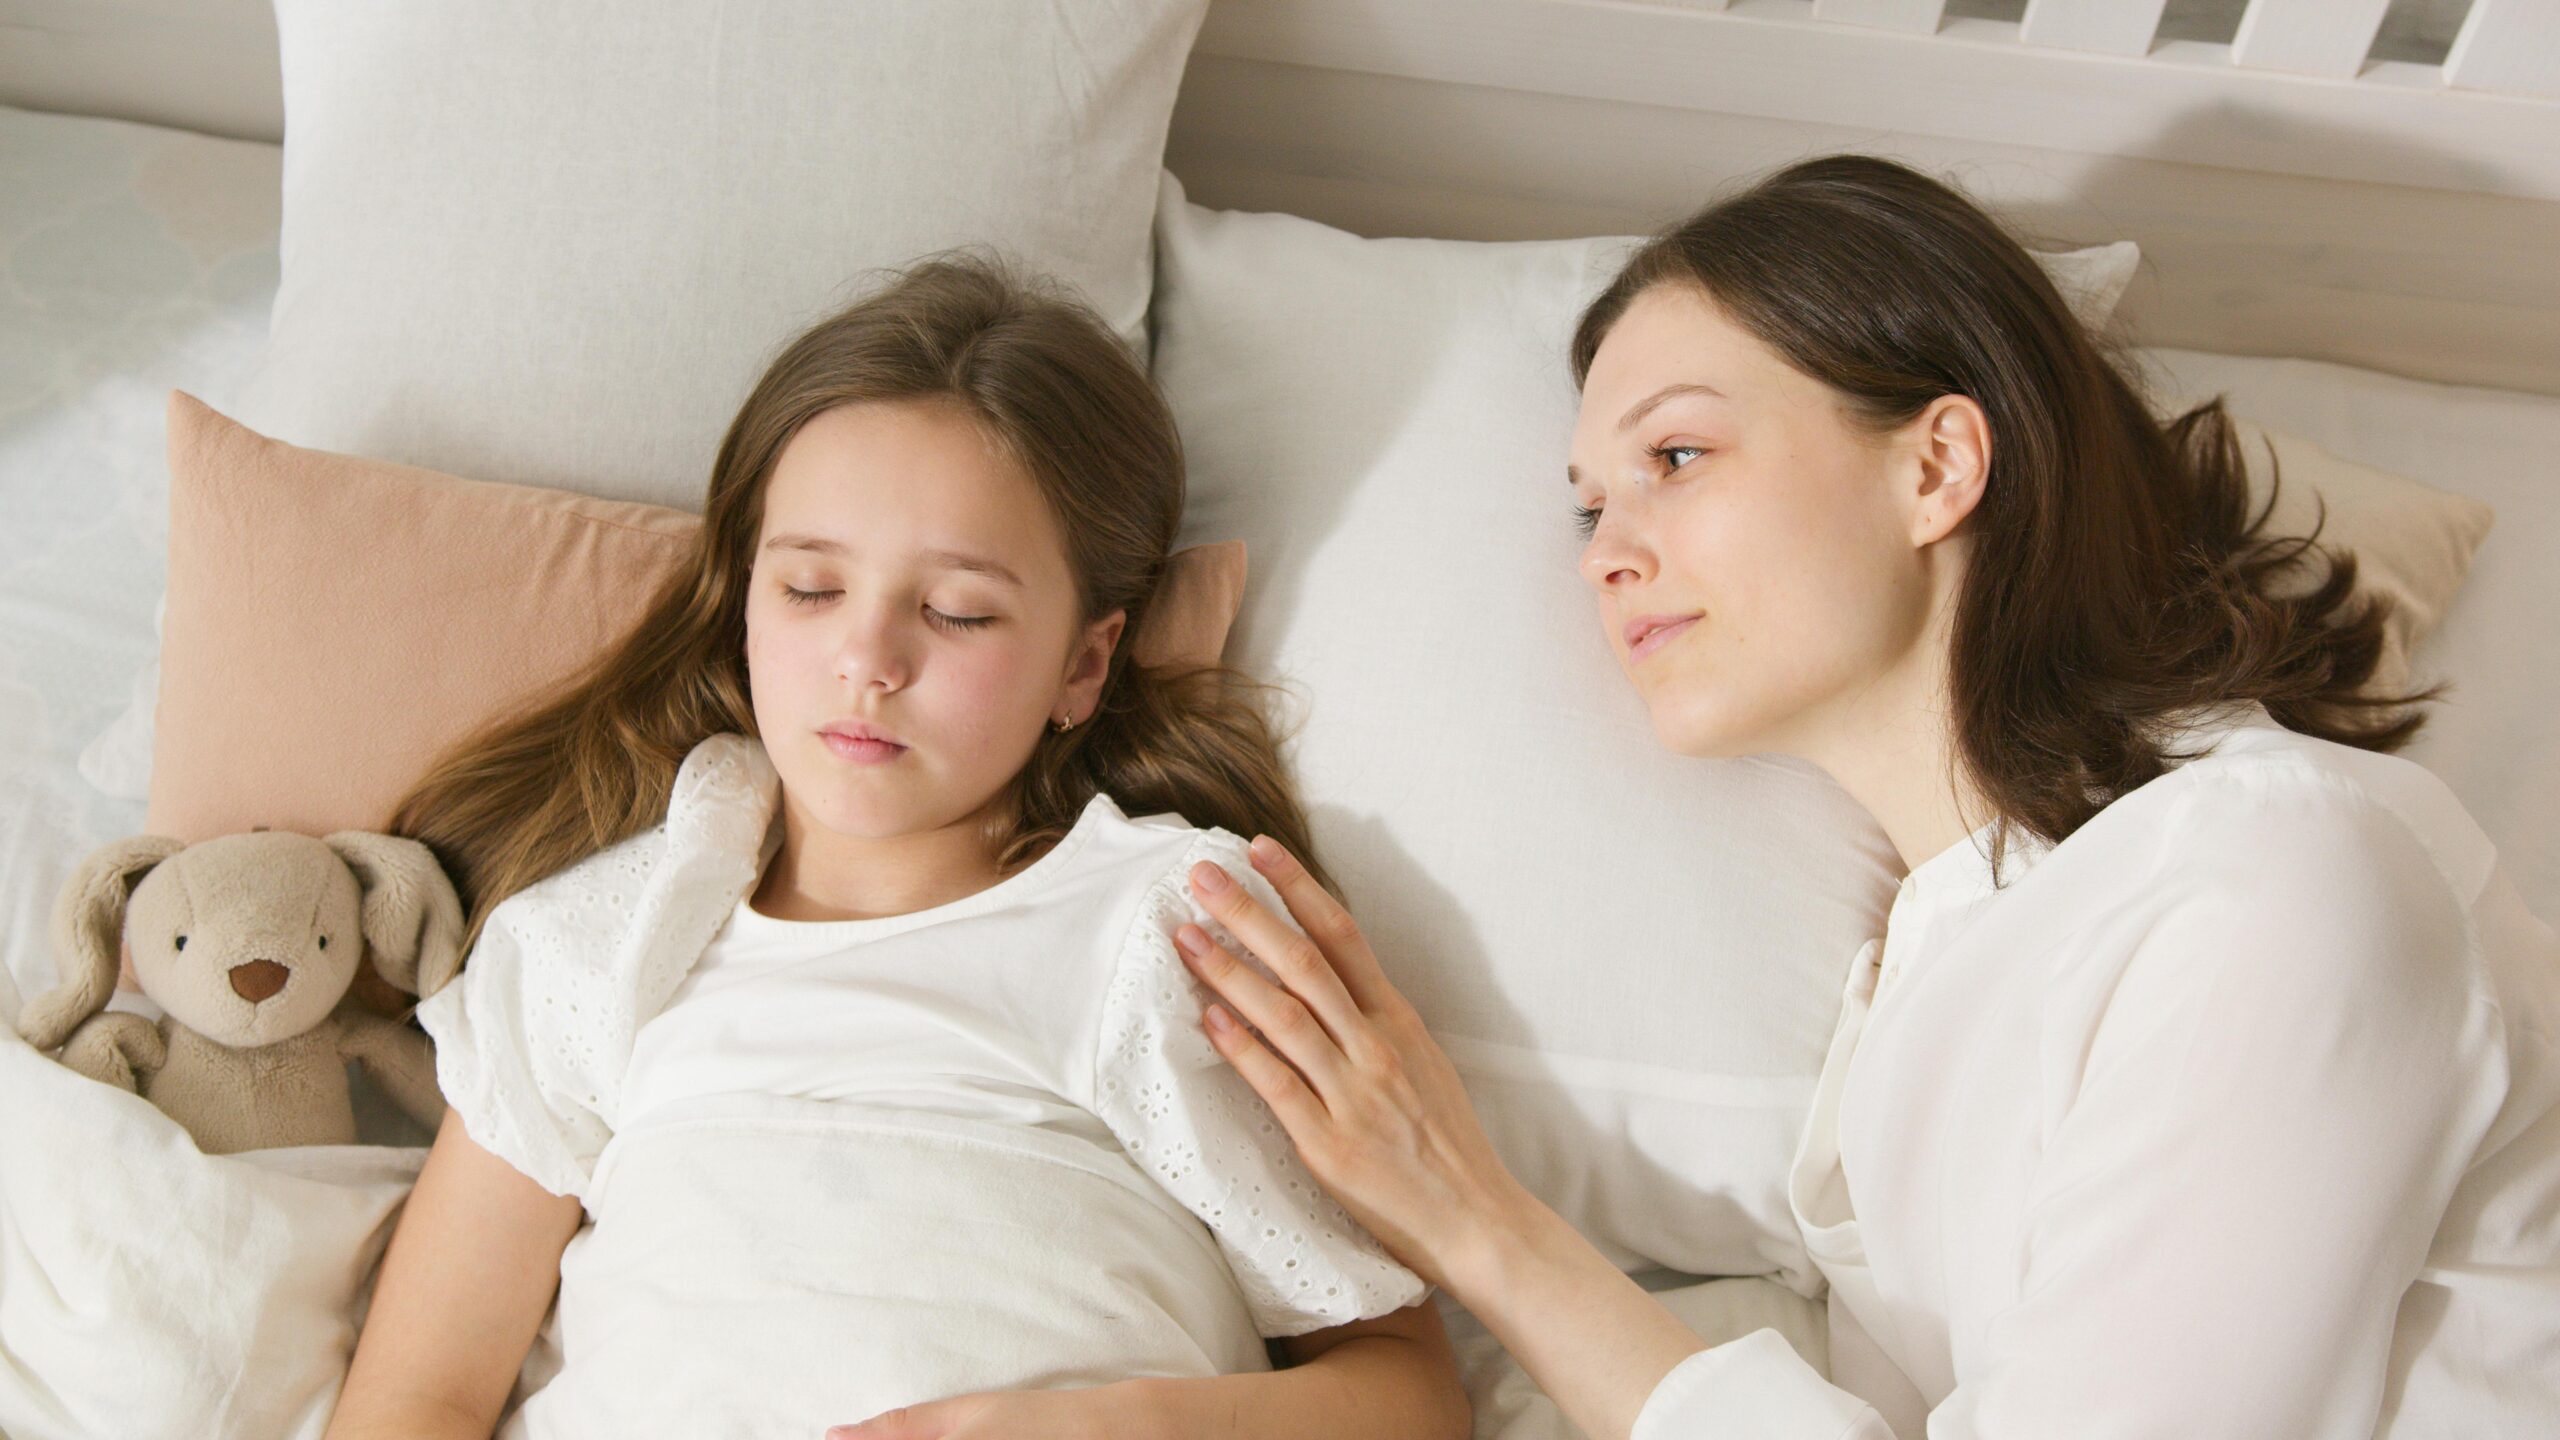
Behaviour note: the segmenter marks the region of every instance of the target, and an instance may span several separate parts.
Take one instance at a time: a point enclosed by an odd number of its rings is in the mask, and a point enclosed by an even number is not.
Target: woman
[[[1789,1188],[1809,1246],[1834,1286],[1834,1386],[1769,1330],[1709,1348],[1503,1171],[1450,1068],[1342,910],[1275,844],[1254,853],[1313,942],[1298,942],[1211,866],[1193,871],[1201,901],[1280,974],[1283,991],[1189,930],[1194,968],[1261,1037],[1212,1008],[1211,1040],[1278,1112],[1311,1170],[1389,1249],[1473,1310],[1593,1440],[1688,1437],[2551,1436],[2560,1420],[2560,940],[2524,909],[2482,834],[2438,781],[2390,752],[2417,728],[2409,697],[2362,698],[2379,650],[2379,613],[2351,597],[2351,561],[2310,587],[2275,583],[2319,554],[2256,535],[2240,456],[2218,403],[2159,426],[2017,244],[1958,193],[1888,161],[1838,156],[1801,164],[1699,214],[1640,252],[1583,316],[1572,351],[1584,398],[1570,459],[1601,623],[1665,744],[1686,755],[1788,752],[1820,764],[1870,810],[1910,866],[1880,942],[1860,955]]]

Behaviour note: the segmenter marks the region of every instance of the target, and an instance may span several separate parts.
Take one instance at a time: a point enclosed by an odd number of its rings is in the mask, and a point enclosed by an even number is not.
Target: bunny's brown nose
[[[230,985],[237,994],[254,1005],[280,992],[291,974],[285,966],[271,960],[255,960],[231,968],[228,973]]]

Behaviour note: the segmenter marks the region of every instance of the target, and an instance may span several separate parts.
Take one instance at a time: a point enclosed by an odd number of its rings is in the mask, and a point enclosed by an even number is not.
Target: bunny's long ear
[[[149,870],[186,847],[184,841],[144,834],[111,842],[87,855],[59,893],[52,918],[53,944],[63,983],[28,1004],[19,1019],[19,1032],[38,1051],[51,1051],[63,1043],[71,1031],[106,1005],[118,982],[126,912],[134,889]]]
[[[459,972],[464,921],[458,895],[429,848],[420,841],[371,832],[341,830],[323,838],[355,874],[363,894],[360,923],[374,966],[388,983],[416,996],[432,995]]]

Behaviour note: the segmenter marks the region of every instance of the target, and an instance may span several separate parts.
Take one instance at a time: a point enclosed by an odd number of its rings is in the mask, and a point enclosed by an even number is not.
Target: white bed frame
[[[1358,232],[1494,239],[1646,231],[1673,220],[1728,183],[1811,153],[1850,148],[1892,154],[1958,180],[2022,228],[2047,240],[2137,239],[2147,262],[2122,311],[2139,341],[2242,354],[2309,356],[2422,378],[2560,394],[2560,0],[1928,0],[1214,0],[1175,114],[1167,161],[1200,204],[1292,211]],[[0,0],[0,101],[275,140],[281,133],[273,24],[266,0]],[[2453,31],[2440,62],[2372,57],[2387,15],[2416,8]]]

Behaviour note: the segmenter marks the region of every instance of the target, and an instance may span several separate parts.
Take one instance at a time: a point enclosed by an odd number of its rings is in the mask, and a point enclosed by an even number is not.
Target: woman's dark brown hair
[[[2385,598],[2354,594],[2355,559],[2262,532],[2274,500],[2252,517],[2244,458],[2219,397],[2164,424],[2018,241],[1957,190],[1890,160],[1842,154],[1798,163],[1700,211],[1639,249],[1581,317],[1570,352],[1577,385],[1629,302],[1655,284],[1691,285],[1798,370],[1834,389],[1852,421],[1879,432],[1909,421],[1941,395],[1969,396],[1989,419],[1991,463],[1983,497],[1964,523],[1972,546],[1952,620],[1949,680],[1955,759],[1995,812],[1995,865],[2016,825],[2053,844],[2187,754],[2169,748],[2178,711],[2255,699],[2288,729],[2367,749],[2397,750],[2424,721],[2413,705],[2441,693],[2368,694],[2384,645]],[[2325,577],[2301,584],[2307,566],[2326,560]]]
[[[790,342],[750,393],[718,448],[697,547],[631,632],[581,674],[454,746],[397,806],[392,829],[431,846],[462,893],[473,942],[498,902],[585,856],[659,823],[683,759],[699,742],[722,731],[756,735],[745,653],[745,603],[767,482],[786,444],[806,421],[839,405],[886,402],[954,405],[1029,474],[1061,522],[1085,624],[1119,609],[1127,614],[1095,714],[1066,733],[1045,730],[990,835],[1004,869],[1019,867],[1065,834],[1096,792],[1107,792],[1131,815],[1175,810],[1194,824],[1273,835],[1322,875],[1261,685],[1230,668],[1136,665],[1128,639],[1142,633],[1180,521],[1186,481],[1176,428],[1159,391],[1101,318],[1062,290],[990,259],[958,252],[924,262]]]

